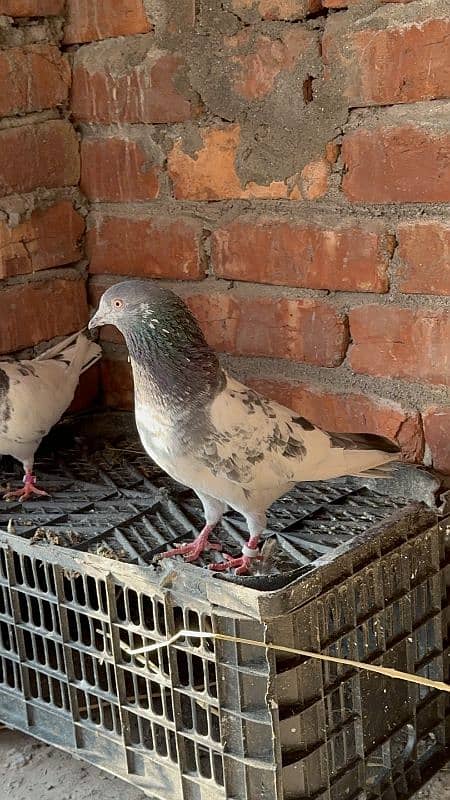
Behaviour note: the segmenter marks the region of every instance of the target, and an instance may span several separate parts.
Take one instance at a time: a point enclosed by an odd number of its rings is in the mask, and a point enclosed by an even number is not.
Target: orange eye
[[[122,300],[118,298],[114,300],[113,303],[114,308],[119,309],[123,307],[123,300]]]

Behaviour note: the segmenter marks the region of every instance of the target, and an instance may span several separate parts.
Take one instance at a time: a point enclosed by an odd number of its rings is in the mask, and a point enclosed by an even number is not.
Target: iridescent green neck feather
[[[170,304],[140,303],[139,312],[132,315],[122,329],[129,351],[133,367],[136,391],[143,399],[150,394],[162,406],[170,406],[191,403],[202,405],[214,398],[223,385],[224,379],[216,353],[207,343],[196,320],[179,298],[174,296]]]

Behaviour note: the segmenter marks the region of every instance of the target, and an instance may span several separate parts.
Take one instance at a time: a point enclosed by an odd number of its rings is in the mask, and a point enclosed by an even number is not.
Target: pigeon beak
[[[105,324],[105,323],[101,316],[100,316],[98,310],[90,320],[88,324],[88,330],[92,330]]]

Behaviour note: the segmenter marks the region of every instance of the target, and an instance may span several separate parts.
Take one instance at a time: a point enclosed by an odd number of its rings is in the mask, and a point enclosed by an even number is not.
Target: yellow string
[[[337,664],[349,666],[375,673],[391,678],[408,682],[450,693],[450,685],[440,681],[436,681],[426,678],[394,669],[352,660],[322,654],[271,643],[267,643],[224,634],[186,630],[181,630],[169,639],[139,648],[133,650],[128,647],[126,649],[128,655],[135,656],[156,651],[173,644],[181,638],[213,639],[248,645],[254,647],[258,647],[285,653]]]

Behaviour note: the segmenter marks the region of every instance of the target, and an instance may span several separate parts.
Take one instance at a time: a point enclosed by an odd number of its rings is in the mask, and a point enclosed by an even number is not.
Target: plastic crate
[[[146,565],[149,551],[164,546],[166,533],[177,539],[188,529],[192,497],[173,487],[152,467],[149,481],[128,461],[108,473],[101,456],[75,450],[62,455],[62,464],[53,469],[54,499],[20,509],[10,505],[4,513],[15,520],[17,534],[0,533],[0,721],[57,746],[137,785],[151,797],[177,800],[403,800],[416,791],[447,758],[449,708],[446,694],[358,670],[233,642],[186,638],[145,656],[129,656],[125,650],[164,641],[183,628],[225,634],[379,664],[441,680],[449,680],[447,643],[449,571],[445,539],[432,512],[420,505],[376,495],[352,481],[304,487],[311,508],[300,510],[295,496],[274,509],[271,534],[286,542],[285,555],[293,548],[300,565],[282,559],[268,575],[228,580],[177,560],[156,568]],[[39,524],[62,535],[76,530],[81,540],[70,548],[31,542]],[[113,549],[121,546],[130,564],[95,554],[99,542]],[[229,522],[224,534],[241,536]],[[313,551],[315,530],[321,553]]]

